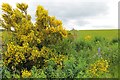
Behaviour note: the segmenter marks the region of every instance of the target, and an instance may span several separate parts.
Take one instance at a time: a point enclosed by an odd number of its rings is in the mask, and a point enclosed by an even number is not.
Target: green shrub
[[[95,37],[93,40],[95,43],[98,42],[104,42],[105,40],[105,38],[104,37],[96,36]]]
[[[31,78],[47,78],[45,74],[45,71],[41,69],[37,69],[34,65],[31,70],[31,75],[32,73]]]
[[[53,45],[50,45],[49,47],[56,52],[56,53],[65,55],[74,54],[76,53],[75,49],[75,45],[73,41],[69,41],[71,40],[69,38],[65,38],[67,39],[64,39],[58,43]]]
[[[78,41],[80,42],[76,42],[75,45],[75,50],[78,52],[81,50],[87,49],[85,50],[89,49],[92,50],[92,47],[91,42],[83,41]]]
[[[120,38],[113,38],[111,42],[111,44],[114,43],[112,44],[119,43],[120,42]]]

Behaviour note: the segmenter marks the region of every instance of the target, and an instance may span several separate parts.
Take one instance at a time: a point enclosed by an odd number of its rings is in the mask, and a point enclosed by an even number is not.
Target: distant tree
[[[73,33],[72,34],[74,41],[76,39],[77,35],[76,31],[73,27],[72,30]]]

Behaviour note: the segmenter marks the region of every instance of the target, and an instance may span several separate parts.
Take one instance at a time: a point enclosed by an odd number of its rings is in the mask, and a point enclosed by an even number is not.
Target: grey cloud
[[[79,26],[83,25],[82,26],[87,24],[90,23],[84,20],[85,19],[86,19],[90,17],[92,18],[92,17],[100,15],[104,15],[107,14],[108,6],[103,2],[81,2],[78,0],[72,1],[68,1],[68,0],[64,2],[63,0],[59,1],[59,2],[56,0],[53,0],[49,1],[34,1],[29,4],[29,6],[30,14],[31,14],[33,18],[31,19],[35,20],[35,10],[37,6],[37,5],[41,5],[45,7],[45,9],[47,9],[48,10],[50,15],[55,16],[59,19],[61,19],[65,25],[70,19],[76,19],[77,21],[77,25],[81,25]]]
[[[49,4],[50,3],[46,4],[48,3],[44,4],[44,5],[49,11],[51,15],[55,15],[59,17],[70,18],[70,19],[73,18],[81,18],[95,16],[101,14],[105,14],[108,8],[106,4],[105,6],[105,3],[101,2],[70,2],[66,3],[57,3],[51,4],[53,3]]]
[[[114,26],[108,25],[95,25],[97,26],[93,26],[93,28],[104,28],[102,29],[107,28],[114,28]]]
[[[84,25],[89,24],[89,22],[88,21],[78,20],[78,26],[86,26]]]
[[[84,25],[89,24],[89,22],[83,19],[76,19],[76,24],[74,25],[81,26],[86,26]]]

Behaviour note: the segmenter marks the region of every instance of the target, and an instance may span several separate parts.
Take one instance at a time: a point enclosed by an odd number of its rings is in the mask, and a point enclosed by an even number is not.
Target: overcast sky
[[[1,6],[3,2],[9,3],[14,9],[17,3],[25,2],[26,3],[29,5],[28,12],[32,17],[32,20],[34,23],[35,19],[35,13],[37,5],[41,5],[45,7],[49,12],[50,15],[52,16],[56,16],[56,18],[62,20],[64,28],[69,30],[74,28],[75,29],[81,30],[92,29],[117,29],[118,27],[118,1],[120,1],[120,0],[0,0],[0,6]],[[0,14],[2,14],[2,12],[0,9]]]

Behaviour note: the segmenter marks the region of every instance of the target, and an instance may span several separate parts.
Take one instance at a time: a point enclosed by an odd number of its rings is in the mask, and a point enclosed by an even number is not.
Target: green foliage
[[[105,41],[105,38],[102,37],[102,39],[100,36],[96,36],[93,41],[96,43],[96,42],[100,42]]]
[[[112,44],[119,43],[120,42],[120,38],[113,38],[111,42],[111,44],[114,43]]]
[[[91,42],[86,42],[88,41],[84,42],[86,41],[80,41],[75,43],[76,47],[75,49],[78,53],[80,50],[86,49],[88,49],[92,50],[92,47]]]
[[[20,78],[20,76],[19,72],[15,72],[11,73],[9,69],[7,67],[3,66],[2,69],[2,78],[5,79],[16,78]]]
[[[37,69],[34,65],[31,70],[31,74],[32,74],[31,78],[46,78],[46,76],[43,70],[41,69]]]
[[[3,73],[2,77],[5,78],[11,78],[12,76],[10,72],[11,71],[8,71],[6,67],[3,67],[3,71],[2,75]]]
[[[119,30],[117,29],[113,29],[111,30],[76,30],[76,35],[79,37],[76,37],[75,41],[83,40],[87,35],[89,35],[93,38],[97,36],[98,38],[99,36],[104,38],[108,41],[110,41],[114,38],[116,37],[117,39]],[[69,32],[73,33],[75,32],[71,31]]]
[[[54,50],[59,54],[67,55],[72,54],[76,54],[74,42],[69,39],[71,38],[67,38],[65,39],[64,39],[58,43],[54,44],[55,45],[50,45],[49,47]]]

